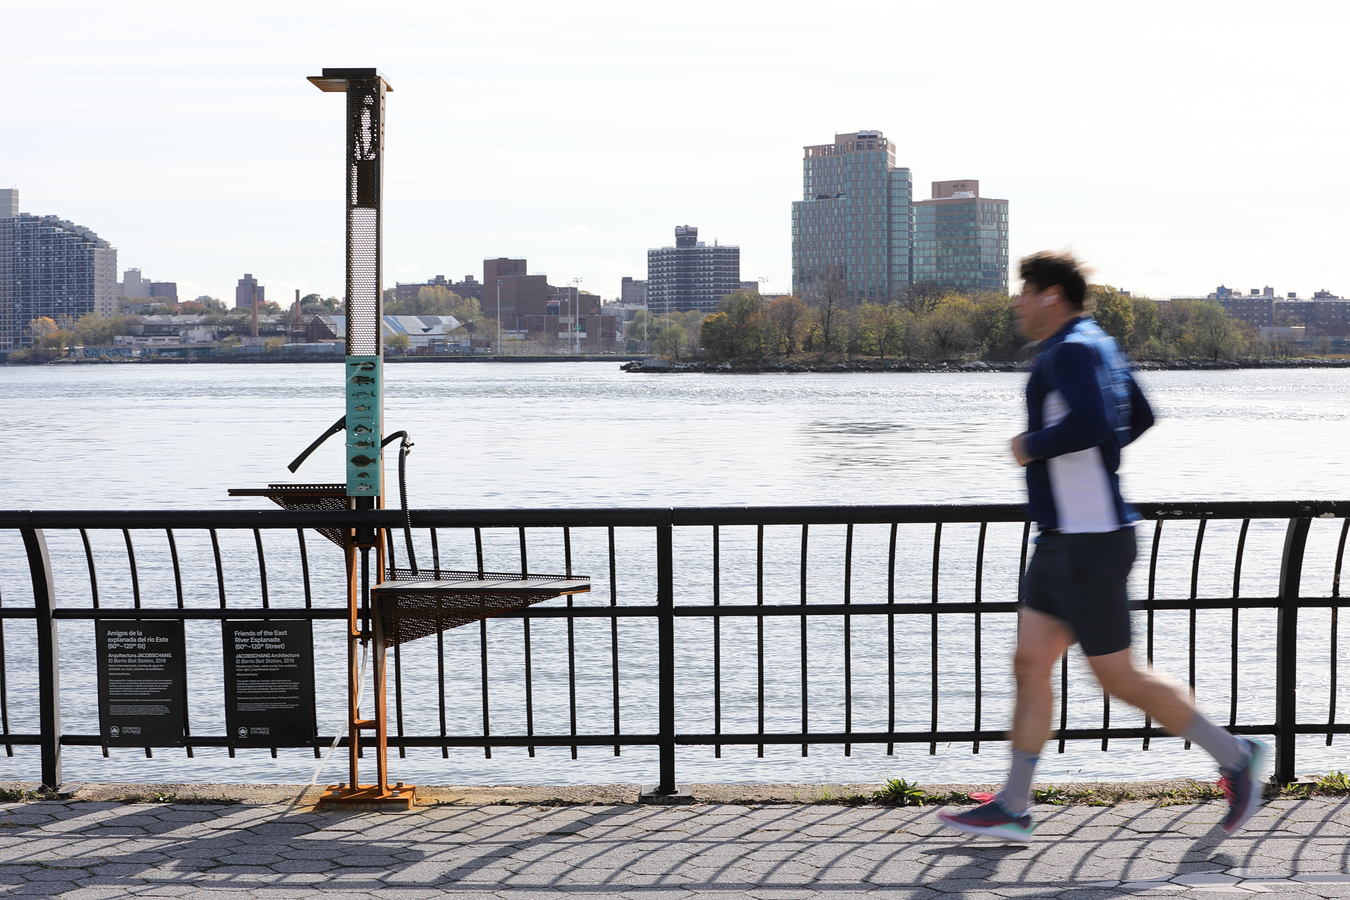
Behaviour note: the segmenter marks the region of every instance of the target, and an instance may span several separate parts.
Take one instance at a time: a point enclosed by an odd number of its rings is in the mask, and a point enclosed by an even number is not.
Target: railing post
[[[673,525],[662,525],[657,527],[657,577],[659,688],[659,746],[660,760],[659,781],[656,791],[659,795],[676,793],[675,751],[675,649],[674,616]]]
[[[1283,551],[1279,581],[1277,630],[1276,691],[1275,781],[1282,785],[1292,783],[1296,778],[1297,666],[1298,616],[1301,577],[1305,547],[1311,520],[1307,517],[1289,520]]]
[[[60,735],[61,731],[58,634],[55,618],[55,590],[49,554],[44,534],[40,529],[22,528],[21,532],[29,564],[36,617],[35,622],[38,665],[41,769],[43,787],[58,789],[62,783]]]

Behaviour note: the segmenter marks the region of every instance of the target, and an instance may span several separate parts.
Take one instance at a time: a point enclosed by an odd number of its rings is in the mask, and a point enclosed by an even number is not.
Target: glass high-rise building
[[[93,311],[110,314],[116,310],[118,291],[116,250],[89,229],[54,216],[35,216],[18,212],[18,190],[0,190],[0,351],[18,350],[33,345],[31,320],[42,317],[75,319]]]
[[[978,180],[932,182],[932,199],[915,202],[916,224],[912,282],[965,291],[999,291],[1007,294],[1009,286],[1008,201],[980,197]]]
[[[914,219],[910,169],[896,166],[894,145],[879,131],[861,131],[835,135],[834,143],[804,147],[803,176],[803,199],[792,204],[793,266],[793,293],[810,299],[831,284],[843,292],[843,301],[887,301],[910,285]]]

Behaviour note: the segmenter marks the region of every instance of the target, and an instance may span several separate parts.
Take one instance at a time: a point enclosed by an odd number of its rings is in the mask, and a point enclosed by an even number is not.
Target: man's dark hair
[[[1068,303],[1076,309],[1084,309],[1087,287],[1087,283],[1079,262],[1070,254],[1045,251],[1022,258],[1020,265],[1020,275],[1023,280],[1041,290],[1056,287],[1060,287]]]

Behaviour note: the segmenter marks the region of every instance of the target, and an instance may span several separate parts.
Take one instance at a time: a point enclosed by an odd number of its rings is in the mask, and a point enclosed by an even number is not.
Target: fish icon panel
[[[373,377],[365,375],[357,375],[350,379],[352,383],[359,385],[372,385],[376,383],[376,379]]]
[[[371,466],[379,461],[377,457],[373,458],[363,454],[351,457],[350,461],[354,464],[362,467]]]
[[[364,360],[362,361],[352,361],[347,364],[352,367],[360,371],[373,371],[376,367],[376,363],[371,360]]]

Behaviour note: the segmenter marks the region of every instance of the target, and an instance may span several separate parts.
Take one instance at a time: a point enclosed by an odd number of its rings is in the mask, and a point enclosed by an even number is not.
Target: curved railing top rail
[[[798,525],[803,524],[1025,522],[1025,506],[1020,504],[940,505],[879,505],[496,509],[424,509],[411,511],[413,527],[634,527],[720,525]],[[406,520],[399,510],[351,511],[316,511],[217,509],[207,510],[0,510],[0,528],[74,528],[97,529],[195,528],[236,529],[342,527],[401,528]],[[1134,504],[1145,519],[1235,519],[1350,518],[1350,500],[1283,501],[1192,501]]]

